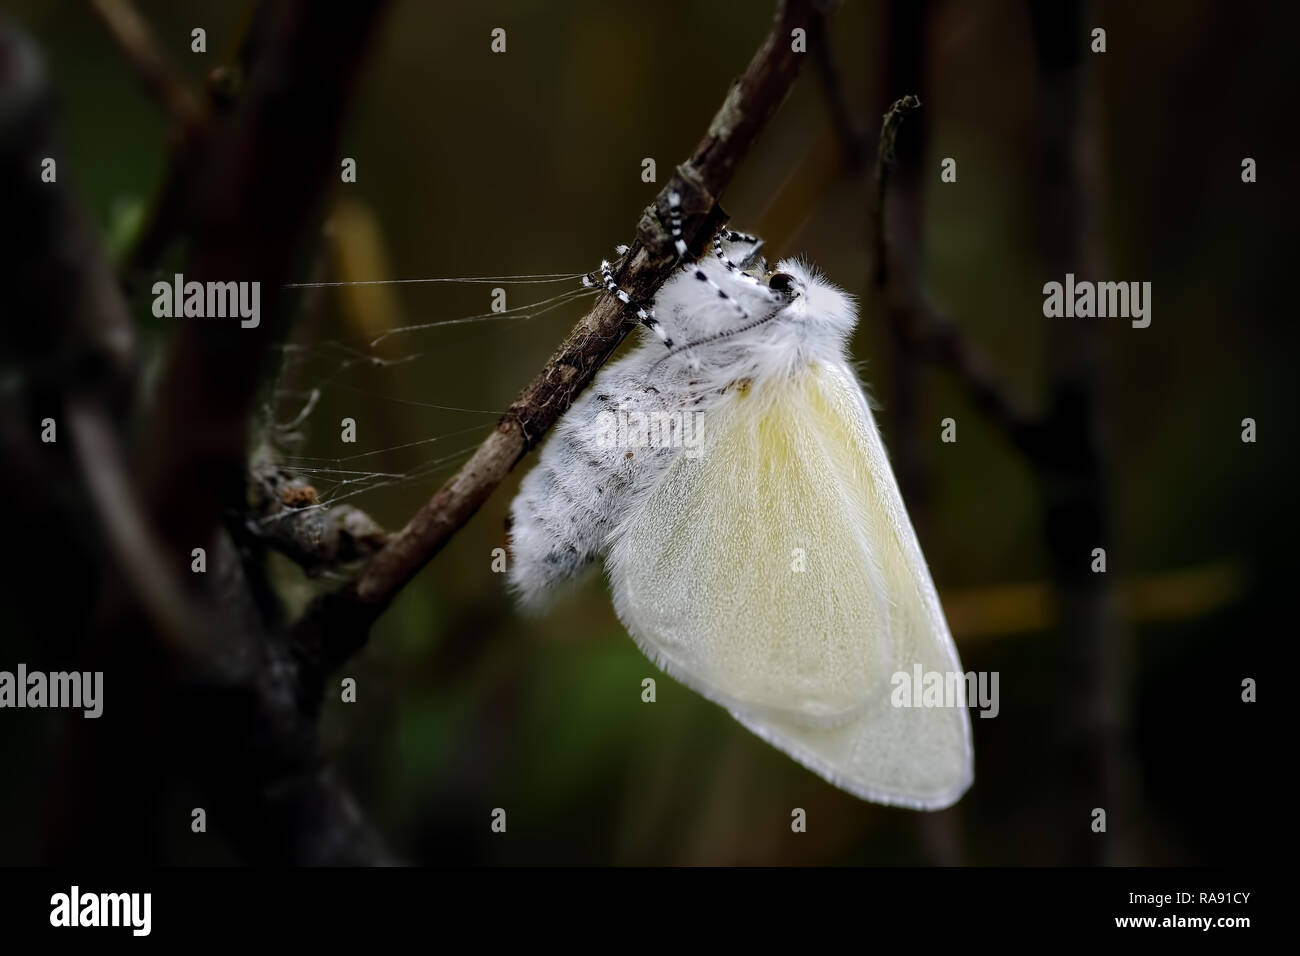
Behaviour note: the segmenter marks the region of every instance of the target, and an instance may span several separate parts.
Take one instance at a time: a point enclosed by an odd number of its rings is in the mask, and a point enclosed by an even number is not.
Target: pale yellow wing
[[[837,785],[868,799],[919,807],[940,806],[955,800],[971,781],[970,727],[965,707],[904,708],[891,705],[891,676],[920,664],[926,672],[952,673],[961,670],[940,606],[861,389],[847,368],[818,365],[780,387],[734,391],[704,419],[704,437],[698,457],[679,456],[642,507],[621,526],[607,561],[616,608],[635,640],[666,671],[727,708],[747,727]]]

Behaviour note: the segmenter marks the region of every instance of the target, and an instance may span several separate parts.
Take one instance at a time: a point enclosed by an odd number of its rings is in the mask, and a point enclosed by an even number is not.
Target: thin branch
[[[1032,461],[1041,460],[1042,421],[1028,406],[1005,387],[1002,375],[997,371],[987,353],[974,342],[951,317],[938,311],[926,298],[915,306],[923,330],[913,345],[918,356],[932,359],[952,373],[965,387],[977,409],[1002,430],[1010,442]]]
[[[869,154],[866,136],[855,121],[847,101],[841,72],[829,31],[824,28],[809,32],[810,49],[814,59],[829,113],[830,123],[840,147],[842,161],[846,170],[857,172],[864,167]]]
[[[198,122],[184,124],[185,110],[177,114],[181,132],[175,139],[164,175],[155,189],[144,220],[121,266],[121,274],[129,286],[148,275],[169,245],[190,223],[194,210],[193,198],[210,153],[210,137],[222,119],[230,116],[234,110],[255,57],[264,49],[275,13],[272,3],[250,4],[234,62],[220,64],[212,69],[207,78],[205,103],[199,106]]]
[[[873,201],[870,213],[873,253],[873,281],[892,329],[911,356],[936,361],[956,377],[968,390],[977,408],[1006,434],[1009,440],[1033,461],[1040,459],[1042,424],[1023,402],[1009,393],[989,356],[968,337],[956,321],[936,310],[920,287],[915,264],[901,261],[890,241],[886,219],[887,195],[894,163],[894,147],[904,117],[922,106],[918,97],[908,94],[895,102],[883,117],[877,152],[873,185]]]
[[[897,138],[904,116],[920,107],[920,97],[908,94],[893,103],[884,115],[876,145],[872,179],[868,186],[869,290],[874,317],[883,325],[887,335],[886,421],[895,473],[914,526],[924,539],[928,523],[930,482],[922,447],[921,401],[923,364],[918,358],[916,302],[921,293],[919,275],[923,252],[924,184],[917,168],[925,146],[926,124],[912,124],[904,143],[909,164],[903,167],[901,177],[895,177]],[[916,89],[924,75],[924,13],[910,2],[899,0],[885,6],[887,52],[883,59],[883,89]],[[928,837],[922,844],[932,846]]]
[[[388,541],[388,534],[366,513],[348,504],[330,505],[316,502],[316,491],[304,480],[277,464],[269,449],[263,448],[253,455],[249,470],[251,508],[242,529],[244,533],[290,558],[310,575],[341,571],[377,553]]]
[[[90,6],[133,68],[145,89],[162,107],[185,139],[206,123],[206,112],[200,98],[196,96],[161,46],[149,25],[139,14],[129,0],[90,0]]]
[[[202,661],[214,653],[218,644],[203,641],[208,631],[165,558],[138,501],[111,421],[95,398],[80,396],[68,400],[64,409],[79,466],[118,568],[136,601],[145,612],[157,636],[176,654]]]
[[[471,517],[524,454],[537,444],[630,330],[624,308],[611,296],[603,296],[506,412],[497,428],[471,458],[347,585],[317,601],[305,614],[296,634],[305,663],[326,674],[363,645],[369,628],[401,589]],[[696,255],[724,218],[717,199],[767,121],[786,96],[801,65],[802,54],[792,51],[792,30],[799,26],[815,33],[836,4],[806,0],[780,1],[772,27],[741,77],[733,84],[700,144],[640,218],[636,238],[617,278],[622,288],[638,301],[649,301],[675,265],[673,246],[663,225],[669,191],[681,194],[683,237]]]
[[[883,116],[879,135],[874,169],[872,202],[869,212],[869,219],[872,231],[872,255],[874,267],[874,285],[883,288],[888,286],[892,277],[890,248],[886,231],[886,201],[889,182],[895,165],[895,145],[899,129],[905,117],[921,107],[920,97],[908,94],[895,101]]]

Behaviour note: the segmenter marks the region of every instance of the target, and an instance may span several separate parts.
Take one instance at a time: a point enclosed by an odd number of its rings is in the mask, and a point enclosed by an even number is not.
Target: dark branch
[[[0,25],[0,175],[15,185],[0,248],[0,273],[24,321],[4,324],[6,360],[13,356],[27,400],[28,442],[32,442],[32,410],[55,417],[61,441],[32,459],[43,483],[56,483],[64,492],[44,532],[60,543],[59,563],[91,569],[81,588],[93,608],[83,646],[62,650],[112,665],[117,680],[112,719],[69,737],[59,767],[77,778],[60,786],[61,795],[95,793],[95,799],[60,817],[55,842],[79,860],[147,851],[128,821],[147,813],[158,781],[172,762],[186,763],[208,800],[214,821],[250,861],[372,863],[388,860],[324,762],[311,713],[303,707],[284,641],[267,632],[227,538],[217,535],[209,548],[209,574],[189,575],[189,546],[178,552],[148,517],[141,490],[128,466],[122,438],[134,388],[135,368],[131,316],[96,231],[66,185],[64,168],[56,182],[41,182],[41,158],[56,157],[50,87],[43,61],[30,39],[8,24]],[[151,753],[140,773],[123,776],[108,754],[148,747]],[[44,503],[37,487],[27,497]],[[125,851],[118,833],[130,834]]]
[[[285,332],[290,302],[282,287],[293,276],[304,241],[318,235],[328,186],[338,170],[338,142],[364,52],[386,3],[361,0],[329,5],[297,0],[277,6],[265,47],[249,77],[235,115],[217,120],[193,205],[192,248],[186,280],[260,282],[262,314],[257,328],[242,328],[239,321],[212,319],[180,322],[161,377],[143,461],[147,499],[173,553],[185,553],[208,542],[223,512],[243,506],[249,422],[268,347]]]
[[[0,344],[6,361],[21,361],[27,394],[62,393],[73,386],[102,395],[119,417],[132,401],[136,360],[134,327],[95,229],[65,182],[69,173],[55,138],[52,87],[44,60],[29,37],[10,24],[0,23],[0,176],[7,185],[4,228],[0,230],[0,275],[5,279],[6,315],[11,320],[0,323]],[[48,158],[55,162],[56,181],[42,182],[43,163]]]
[[[377,553],[387,542],[388,534],[369,516],[353,506],[320,504],[316,501],[315,491],[308,483],[277,464],[268,448],[256,452],[249,466],[250,510],[242,532],[290,558],[310,575],[342,570]]]
[[[872,233],[872,256],[874,267],[874,284],[882,289],[892,282],[891,252],[886,231],[886,217],[888,186],[895,163],[895,145],[899,129],[905,117],[911,112],[920,108],[921,104],[917,96],[908,94],[893,103],[883,116],[878,143],[874,169],[872,203],[869,217]]]
[[[1047,326],[1047,400],[1038,476],[1044,510],[1043,528],[1060,626],[1056,642],[1061,733],[1059,769],[1061,807],[1096,805],[1130,823],[1102,842],[1076,836],[1066,842],[1066,860],[1073,864],[1131,865],[1134,859],[1129,834],[1139,832],[1142,811],[1137,763],[1129,749],[1131,654],[1114,587],[1113,517],[1105,450],[1101,437],[1102,326],[1094,322],[1056,320]],[[1095,279],[1103,267],[1104,249],[1096,220],[1101,208],[1100,170],[1094,153],[1098,124],[1086,45],[1079,42],[1089,23],[1088,4],[1082,0],[1063,0],[1055,4],[1031,6],[1030,19],[1037,64],[1039,138],[1033,198],[1039,216],[1037,240],[1046,274],[1060,276],[1067,272]],[[1104,547],[1113,555],[1109,574],[1092,573],[1089,558],[1094,547]]]

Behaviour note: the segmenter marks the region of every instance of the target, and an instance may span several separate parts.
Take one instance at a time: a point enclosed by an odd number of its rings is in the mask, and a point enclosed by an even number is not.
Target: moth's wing
[[[855,512],[855,497],[844,481],[843,451],[827,447],[821,428],[808,417],[811,381],[773,388],[734,390],[704,415],[699,453],[680,454],[643,502],[614,532],[607,562],[617,611],[646,654],[679,679],[722,704],[823,726],[847,720],[885,686],[881,679],[892,660],[888,603],[878,555]]]
[[[847,368],[825,368],[818,374],[819,394],[813,399],[814,417],[831,445],[852,450],[856,507],[880,557],[889,602],[893,659],[886,682],[895,674],[909,675],[908,690],[919,674],[940,674],[959,691],[953,706],[921,707],[895,706],[895,693],[872,695],[868,704],[849,724],[814,730],[797,721],[737,707],[732,715],[755,733],[839,787],[867,800],[925,810],[941,809],[954,804],[971,785],[974,775],[970,720],[961,676],[962,668],[935,589],[862,391]]]
[[[898,672],[960,673],[956,651],[865,399],[847,367],[818,366],[785,386],[732,398],[706,417],[702,455],[677,459],[645,502],[619,529],[608,562],[617,610],[643,651],[672,674],[729,709],[747,727],[836,785],[866,799],[921,808],[944,807],[958,798],[973,778],[969,720],[965,707],[905,708],[891,706],[891,677]]]

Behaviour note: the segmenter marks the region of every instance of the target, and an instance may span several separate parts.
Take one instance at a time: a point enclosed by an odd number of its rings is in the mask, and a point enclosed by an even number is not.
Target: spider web
[[[572,322],[600,290],[583,284],[584,272],[532,275],[448,277],[347,282],[336,281],[295,283],[288,287],[304,290],[304,316],[295,339],[280,345],[279,371],[261,406],[260,440],[281,467],[312,486],[310,502],[262,518],[270,522],[313,508],[326,508],[343,502],[400,515],[409,513],[409,505],[372,492],[417,488],[422,496],[468,459],[518,392],[519,383],[493,368],[504,360],[534,362],[532,339],[545,355],[562,332],[561,320]],[[371,286],[399,286],[397,315],[436,316],[374,328],[348,321],[338,293]],[[507,289],[507,304],[525,296],[529,301],[496,311],[465,311],[469,302],[487,303],[482,285]],[[355,445],[340,440],[343,418],[356,421]]]

